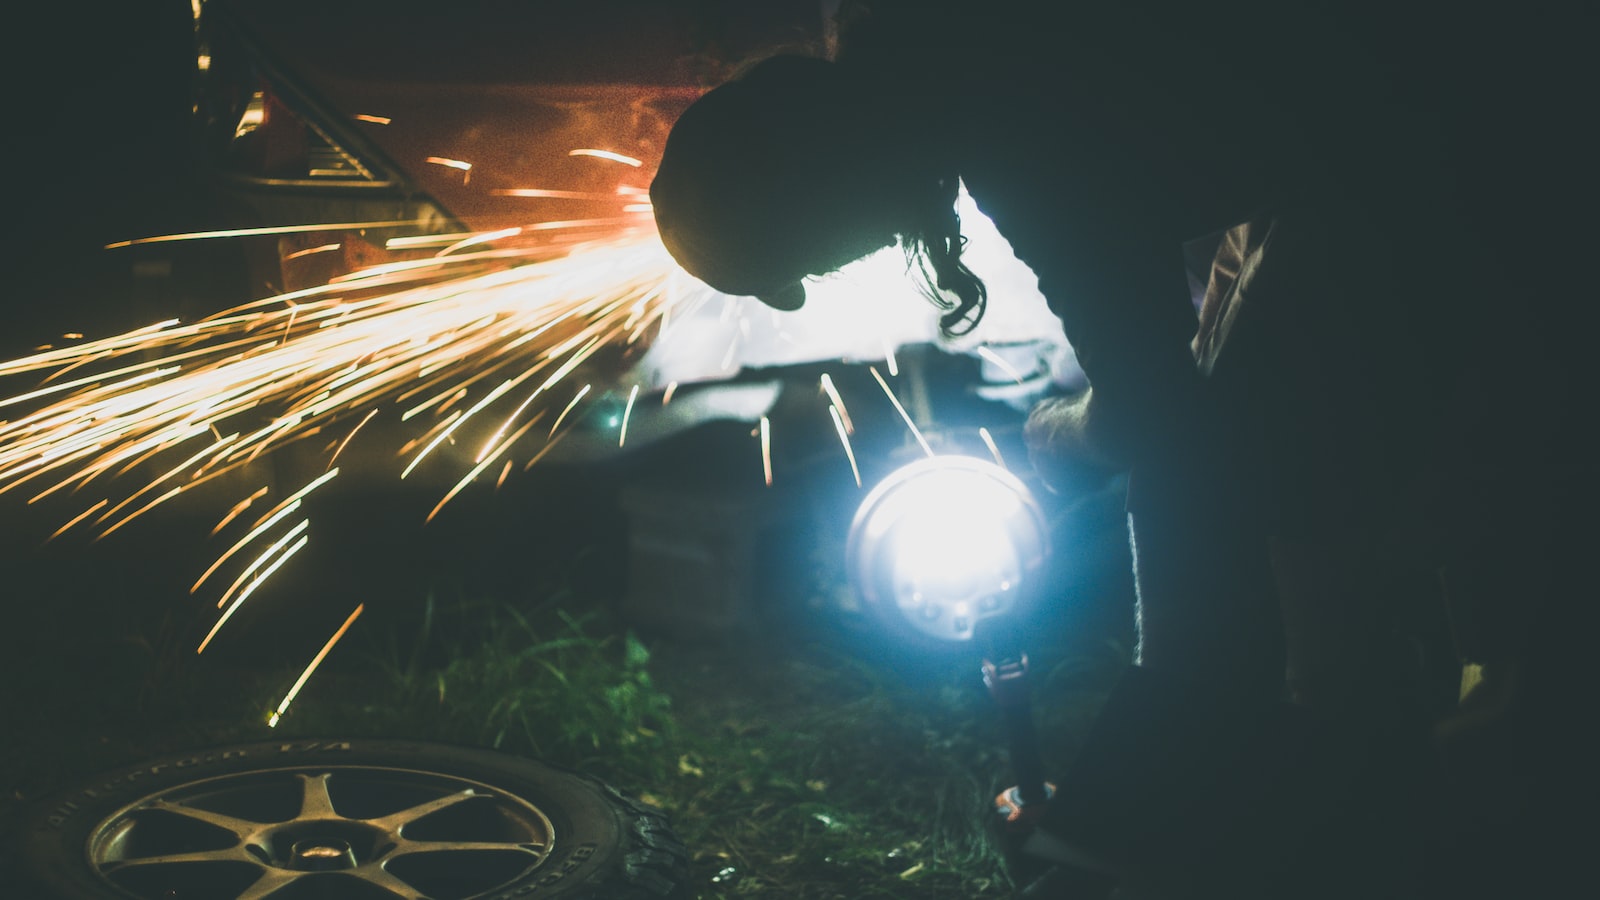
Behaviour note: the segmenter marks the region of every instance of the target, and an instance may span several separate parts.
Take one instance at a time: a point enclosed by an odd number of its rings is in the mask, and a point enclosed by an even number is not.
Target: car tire
[[[219,746],[155,759],[106,773],[28,806],[4,841],[16,858],[5,864],[6,896],[57,900],[166,899],[177,900],[511,900],[517,898],[640,900],[686,896],[688,855],[659,812],[636,802],[594,777],[538,761],[469,747],[397,740],[295,740]]]

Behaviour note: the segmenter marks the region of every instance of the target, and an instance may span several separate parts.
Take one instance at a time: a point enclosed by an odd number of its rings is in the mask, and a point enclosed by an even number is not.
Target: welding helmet
[[[820,58],[784,55],[767,58],[693,102],[672,127],[650,193],[662,243],[686,271],[723,293],[754,296],[775,309],[794,310],[805,302],[804,277],[828,272],[895,242],[871,175],[880,151],[859,111],[860,106],[839,66]]]

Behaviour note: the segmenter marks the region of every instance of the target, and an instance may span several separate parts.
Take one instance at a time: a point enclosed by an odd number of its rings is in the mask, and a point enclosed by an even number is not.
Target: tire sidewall
[[[131,897],[94,873],[88,858],[88,841],[105,819],[140,799],[204,779],[283,768],[378,767],[416,770],[479,782],[528,801],[549,818],[555,831],[551,851],[535,870],[482,896],[481,900],[591,896],[623,861],[626,823],[612,792],[594,779],[546,763],[471,747],[395,740],[296,739],[217,746],[156,758],[105,773],[36,802],[23,812],[13,844],[18,850],[15,873],[5,873],[54,900],[106,900]]]

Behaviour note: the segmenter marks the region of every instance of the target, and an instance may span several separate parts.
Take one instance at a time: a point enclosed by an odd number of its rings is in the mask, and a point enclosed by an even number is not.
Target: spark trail
[[[468,455],[452,459],[461,474],[428,515],[428,521],[480,476],[502,484],[520,455],[525,470],[547,454],[582,418],[582,409],[615,387],[628,395],[617,445],[623,444],[641,387],[617,382],[632,356],[718,294],[679,270],[651,228],[635,227],[608,238],[570,245],[563,253],[507,246],[522,230],[398,239],[394,246],[438,249],[432,257],[374,265],[319,286],[267,297],[188,323],[172,320],[101,338],[0,362],[0,386],[35,379],[26,390],[0,398],[0,494],[76,504],[50,540],[76,530],[99,540],[186,493],[319,434],[324,442],[314,476],[297,488],[248,487],[211,531],[242,530],[191,587],[221,589],[218,617],[196,651],[203,651],[246,599],[314,538],[307,505],[351,463],[352,444],[373,444],[385,425],[408,429],[394,462],[402,480],[459,443]],[[850,438],[856,427],[829,375],[821,376],[821,392],[857,486],[862,479]],[[869,371],[926,453],[934,453],[877,368]],[[771,422],[763,415],[758,432],[764,481],[773,483]],[[242,233],[207,232],[124,242],[224,238]],[[886,336],[882,347],[891,378],[898,375],[893,343]],[[667,403],[679,385],[674,380],[660,396]],[[268,508],[252,520],[246,514],[257,504]],[[593,224],[569,221],[530,228]]]
[[[404,478],[453,441],[471,435],[472,464],[433,512],[491,467],[525,450],[536,460],[580,417],[573,413],[597,379],[614,378],[630,353],[651,343],[674,306],[703,302],[710,289],[674,288],[676,267],[653,234],[644,230],[584,245],[558,257],[463,243],[433,258],[374,266],[325,285],[254,301],[192,323],[173,320],[0,363],[0,379],[36,378],[31,387],[0,402],[0,494],[24,495],[32,505],[52,496],[84,505],[53,535],[88,530],[96,541],[184,493],[283,448],[320,434],[330,439],[324,471],[269,509],[205,571],[195,589],[226,564],[243,567],[217,605],[226,608],[205,643],[261,582],[311,538],[303,514],[296,525],[288,516],[339,473],[335,460],[369,422],[412,423],[422,436],[402,446]],[[268,492],[264,487],[233,506],[213,530],[220,531]],[[522,441],[549,406],[561,411],[554,425]]]

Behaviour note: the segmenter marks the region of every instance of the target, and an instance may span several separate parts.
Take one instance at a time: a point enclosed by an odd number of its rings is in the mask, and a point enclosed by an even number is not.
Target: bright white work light
[[[849,572],[866,605],[892,628],[939,641],[970,642],[980,621],[1010,613],[1022,603],[1047,554],[1047,528],[1042,512],[1024,483],[1001,466],[965,455],[922,458],[895,471],[869,493],[855,515],[847,543]]]

